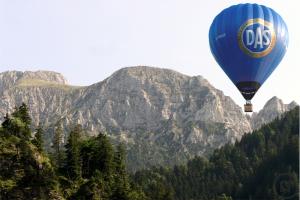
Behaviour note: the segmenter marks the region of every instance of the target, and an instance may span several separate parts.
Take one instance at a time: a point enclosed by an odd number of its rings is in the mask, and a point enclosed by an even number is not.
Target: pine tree
[[[95,137],[93,137],[89,139],[81,142],[81,146],[80,153],[82,164],[82,177],[85,178],[89,178],[92,176],[93,172],[93,167],[92,167],[94,160],[93,151],[95,144]]]
[[[126,155],[125,151],[126,152],[124,144],[119,144],[117,147],[114,158],[115,166],[116,173],[117,173],[122,176],[124,176],[126,173],[126,167],[125,160]]]
[[[52,143],[53,143],[52,147],[54,151],[54,163],[58,169],[62,167],[62,161],[63,157],[62,150],[62,142],[63,132],[61,122],[59,121],[55,126],[54,131],[54,135]]]
[[[35,136],[32,142],[38,149],[40,153],[41,152],[43,151],[43,144],[44,146],[43,139],[44,131],[42,127],[42,123],[41,125],[40,123],[36,130]]]
[[[115,174],[115,182],[116,184],[114,188],[112,199],[120,200],[124,200],[129,199],[130,186],[128,176],[126,172],[125,155],[125,148],[123,144],[119,144],[117,147],[117,149],[114,156]]]
[[[13,112],[11,118],[7,113],[4,121],[2,124],[6,134],[10,135],[14,135],[23,139],[27,141],[29,141],[31,136],[31,132],[30,128],[31,124],[31,120],[27,106],[23,103],[20,107],[16,107],[14,112]]]
[[[65,145],[66,151],[66,163],[65,168],[70,178],[74,180],[80,178],[81,176],[81,170],[80,151],[80,139],[82,131],[82,129],[81,125],[77,125],[71,130],[66,146]]]
[[[29,116],[25,104],[21,108],[17,108],[11,117],[7,114],[4,123],[3,122],[4,127],[0,127],[0,132],[5,132],[5,137],[0,137],[0,199],[55,199],[52,197],[56,196],[56,199],[61,199],[58,188],[58,184],[56,181],[56,176],[46,154],[41,153],[35,148],[33,146],[34,141],[41,145],[40,138],[38,135],[42,135],[41,131],[39,130],[36,138],[31,142],[30,139],[31,132],[29,128],[31,126],[29,118],[22,116]]]
[[[94,175],[97,170],[102,173],[103,176],[107,178],[112,177],[111,174],[114,173],[114,150],[112,145],[106,135],[100,133],[97,137],[93,137],[87,140],[82,142],[81,147],[80,153],[82,162],[82,174],[84,178],[89,178]]]
[[[114,152],[113,147],[106,135],[102,133],[101,133],[96,137],[97,145],[95,153],[95,164],[94,162],[96,169],[97,169],[104,173],[104,174],[109,176],[113,171],[113,166]]]
[[[30,116],[29,114],[29,110],[26,104],[25,103],[21,103],[23,104],[18,108],[16,108],[14,113],[12,113],[12,116],[20,119],[29,127],[30,127],[31,121],[32,121]]]
[[[11,119],[8,113],[7,112],[4,118],[4,120],[1,125],[2,125],[3,130],[1,135],[8,135],[9,133],[8,134],[11,124]]]

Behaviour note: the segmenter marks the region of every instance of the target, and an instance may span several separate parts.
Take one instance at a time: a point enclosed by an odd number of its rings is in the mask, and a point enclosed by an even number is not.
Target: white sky
[[[244,100],[238,91],[214,60],[210,52],[208,38],[208,31],[213,18],[223,9],[231,5],[245,2],[246,1],[220,0],[207,1],[193,0],[43,0],[0,0],[0,72],[10,70],[50,70],[60,72],[74,85],[88,85],[102,80],[120,68],[127,66],[144,65],[170,68],[188,75],[202,75],[211,82],[214,86],[233,98],[240,106],[244,105]],[[260,109],[269,98],[276,95],[287,103],[293,100],[300,102],[300,68],[299,64],[300,50],[299,2],[294,0],[266,0],[256,2],[270,7],[277,11],[284,19],[288,26],[290,35],[290,42],[288,51],[282,62],[261,88],[252,101],[256,110]]]

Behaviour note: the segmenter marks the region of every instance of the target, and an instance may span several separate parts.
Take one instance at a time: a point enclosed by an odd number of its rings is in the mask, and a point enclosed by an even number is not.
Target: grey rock
[[[294,101],[293,101],[289,104],[284,104],[282,100],[275,96],[274,96],[265,104],[262,110],[261,110],[257,113],[253,113],[251,119],[252,130],[253,129],[259,129],[262,125],[270,123],[270,122],[276,118],[281,116],[284,113],[294,108],[299,105]]]
[[[220,147],[229,142],[233,143],[241,138],[245,133],[249,133],[263,122],[267,122],[294,105],[290,104],[287,108],[276,100],[272,100],[262,111],[252,117],[245,115],[240,107],[229,97],[224,95],[223,92],[213,87],[207,80],[200,76],[190,77],[171,70],[142,66],[125,68],[119,70],[103,81],[86,87],[76,87],[68,85],[66,80],[62,75],[52,72],[5,72],[0,74],[0,119],[3,119],[4,115],[13,111],[13,108],[23,102],[28,104],[35,126],[41,121],[48,129],[47,144],[50,144],[53,126],[60,120],[67,132],[68,128],[76,123],[80,123],[87,130],[89,135],[96,135],[100,132],[106,132],[114,143],[125,142],[128,149],[128,164],[130,169],[134,170],[155,165],[172,165],[181,163],[197,155],[208,155],[216,148]],[[271,109],[273,114],[269,113]]]

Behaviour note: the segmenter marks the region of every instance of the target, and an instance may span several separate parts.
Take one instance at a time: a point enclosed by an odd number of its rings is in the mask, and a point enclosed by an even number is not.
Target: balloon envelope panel
[[[250,100],[259,88],[266,80],[281,61],[286,51],[288,44],[288,32],[287,27],[280,15],[268,7],[256,4],[239,4],[226,9],[216,16],[210,28],[209,35],[210,48],[216,60],[223,70],[240,91],[246,100]]]

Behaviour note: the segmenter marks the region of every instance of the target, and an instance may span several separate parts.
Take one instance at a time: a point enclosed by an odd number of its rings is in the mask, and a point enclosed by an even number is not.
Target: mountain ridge
[[[24,102],[28,104],[31,116],[36,125],[40,122],[47,125],[48,131],[47,139],[49,144],[53,134],[53,127],[59,120],[67,131],[73,123],[80,123],[87,130],[89,135],[95,135],[101,132],[106,132],[113,141],[126,143],[129,150],[128,160],[130,168],[141,167],[157,164],[175,164],[197,155],[206,155],[228,142],[233,143],[241,138],[243,134],[251,132],[254,126],[262,126],[257,121],[262,117],[265,124],[284,111],[291,108],[282,109],[269,116],[267,111],[255,114],[257,120],[255,122],[243,113],[242,109],[229,97],[225,95],[222,91],[215,88],[202,76],[188,76],[173,70],[143,66],[121,68],[104,80],[86,87],[75,87],[68,85],[66,80],[61,74],[48,72],[37,72],[37,74],[24,72],[16,77],[7,73],[0,73],[0,83],[6,83],[0,85],[0,119],[4,117],[6,112],[11,113],[15,106]],[[53,83],[57,80],[58,84],[51,85],[47,84],[28,84],[23,87],[6,87],[16,84],[25,73],[28,80],[39,80]],[[12,72],[13,75],[19,72]],[[45,75],[49,74],[49,78]]]
[[[284,104],[284,102],[276,96],[273,96],[272,98],[267,101],[262,109],[258,112],[253,113],[251,120],[252,127],[253,129],[257,129],[261,127],[261,126],[270,122],[276,118],[277,117],[279,117],[284,113],[294,108],[299,105],[294,101],[293,101],[288,104]]]

